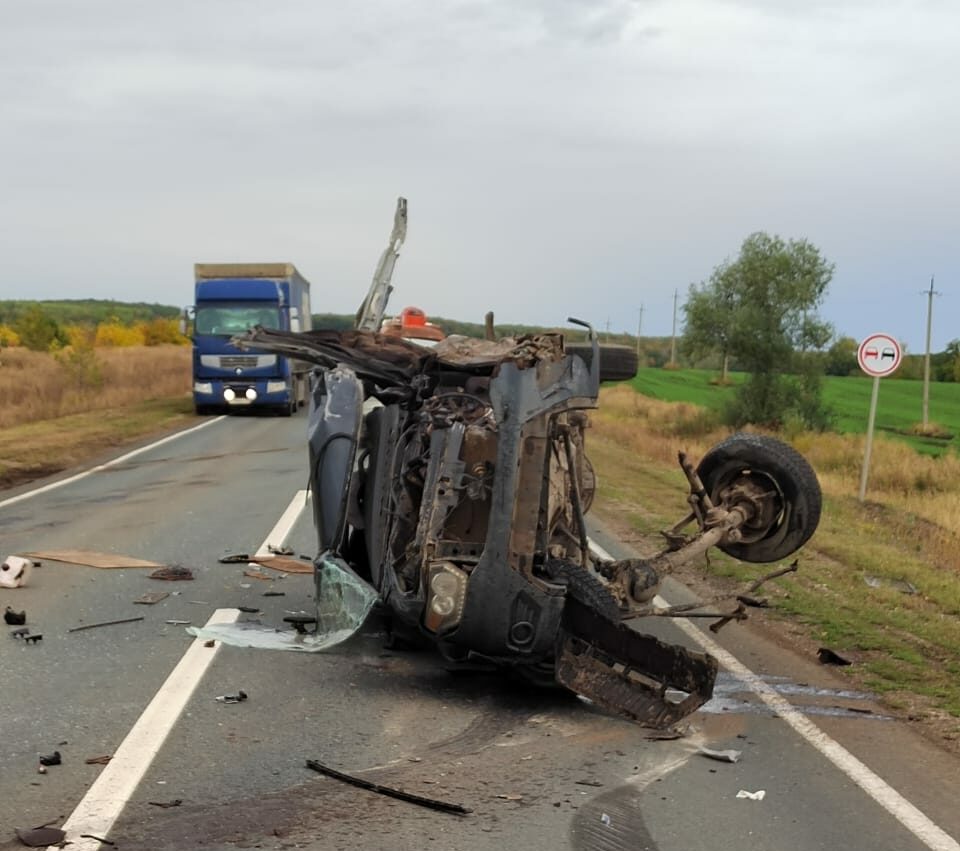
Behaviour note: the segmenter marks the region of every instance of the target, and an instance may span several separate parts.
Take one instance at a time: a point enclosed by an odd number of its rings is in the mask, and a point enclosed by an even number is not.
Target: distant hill
[[[158,318],[175,318],[180,314],[180,308],[173,306],[141,302],[133,303],[110,300],[90,299],[71,300],[0,300],[0,325],[14,325],[19,317],[32,307],[40,307],[60,325],[96,325],[102,322],[114,321],[126,325]]]

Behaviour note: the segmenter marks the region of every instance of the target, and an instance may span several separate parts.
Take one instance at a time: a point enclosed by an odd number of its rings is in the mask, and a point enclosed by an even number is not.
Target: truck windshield
[[[268,305],[217,303],[215,304],[197,305],[195,317],[195,333],[203,335],[232,335],[243,332],[256,325],[269,329],[279,329],[279,312],[277,307]]]

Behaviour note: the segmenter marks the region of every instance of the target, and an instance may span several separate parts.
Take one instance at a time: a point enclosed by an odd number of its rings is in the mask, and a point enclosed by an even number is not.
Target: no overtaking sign
[[[868,375],[879,378],[890,375],[899,367],[902,357],[902,351],[899,342],[890,335],[881,333],[874,333],[865,338],[859,345],[858,354],[858,363],[861,369]]]

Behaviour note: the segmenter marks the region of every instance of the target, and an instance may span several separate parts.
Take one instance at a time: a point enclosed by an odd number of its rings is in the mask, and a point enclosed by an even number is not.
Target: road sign
[[[874,333],[865,338],[860,344],[858,351],[858,364],[865,373],[876,378],[886,377],[896,371],[902,361],[902,351],[899,342],[893,337],[887,334],[879,333]]]

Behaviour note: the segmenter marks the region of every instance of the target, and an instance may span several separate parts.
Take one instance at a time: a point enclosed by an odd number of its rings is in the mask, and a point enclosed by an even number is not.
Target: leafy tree
[[[850,337],[840,337],[831,345],[826,354],[825,363],[825,374],[835,376],[847,376],[856,373],[859,368],[858,361],[858,351],[859,345],[857,341]]]
[[[39,306],[35,306],[28,309],[18,320],[14,328],[20,339],[22,345],[31,350],[38,351],[47,351],[67,344],[68,340],[57,322]]]
[[[692,288],[684,310],[686,317],[684,340],[688,351],[711,348],[718,353],[735,359],[749,377],[738,389],[726,416],[736,426],[752,423],[780,427],[788,417],[800,419],[807,427],[824,428],[829,424],[829,413],[822,404],[820,384],[825,362],[820,352],[830,339],[831,327],[815,315],[832,277],[833,265],[824,259],[817,248],[805,240],[789,240],[759,232],[745,238],[737,258],[717,267],[708,281]]]

